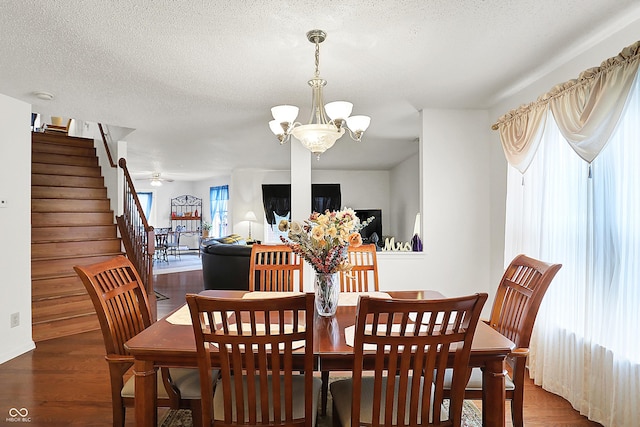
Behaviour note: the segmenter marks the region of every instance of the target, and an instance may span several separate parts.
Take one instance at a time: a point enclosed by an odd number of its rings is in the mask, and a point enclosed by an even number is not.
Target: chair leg
[[[337,414],[335,403],[332,403],[332,423],[333,427],[342,427],[342,425]]]
[[[512,422],[514,427],[524,427],[523,412],[523,393],[515,393],[511,402]]]
[[[190,408],[192,413],[192,423],[194,427],[197,426],[201,426],[202,424],[202,412],[201,401],[199,400],[192,400],[190,404]]]
[[[323,416],[326,415],[327,411],[328,389],[329,375],[329,371],[321,371],[321,379],[322,383],[321,388],[321,413]]]

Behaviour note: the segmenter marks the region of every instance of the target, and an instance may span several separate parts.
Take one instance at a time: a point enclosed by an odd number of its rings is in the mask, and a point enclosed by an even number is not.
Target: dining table
[[[157,425],[156,393],[157,367],[197,367],[196,345],[188,307],[184,304],[125,343],[125,347],[134,358],[133,373],[135,377],[135,409],[136,425],[150,427]],[[313,350],[315,358],[315,366],[318,371],[352,371],[354,360],[353,343],[349,333],[355,324],[358,297],[363,294],[382,298],[417,299],[439,299],[444,297],[440,292],[427,290],[390,291],[380,292],[342,293],[336,313],[330,317],[322,317],[315,314],[313,322],[314,332]],[[482,413],[483,427],[505,427],[505,357],[515,348],[515,344],[485,323],[480,320],[474,334],[469,365],[481,368],[483,373],[483,388]],[[204,290],[199,295],[222,298],[273,297],[274,293],[259,293],[244,291]],[[303,352],[308,350],[303,348],[297,351]]]

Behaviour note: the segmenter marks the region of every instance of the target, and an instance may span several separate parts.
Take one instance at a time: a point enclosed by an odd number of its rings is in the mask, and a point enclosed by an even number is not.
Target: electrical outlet
[[[17,313],[12,313],[10,317],[10,327],[13,328],[19,326],[20,322],[20,317],[19,312],[15,312]]]

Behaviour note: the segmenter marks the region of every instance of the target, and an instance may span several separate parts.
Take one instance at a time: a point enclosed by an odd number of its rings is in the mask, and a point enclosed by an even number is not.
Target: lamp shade
[[[340,119],[346,120],[350,115],[353,108],[353,104],[348,102],[342,101],[335,101],[325,105],[325,110],[330,119],[334,121]]]
[[[346,119],[347,125],[352,131],[356,132],[361,131],[359,132],[364,132],[369,127],[370,121],[370,117],[368,116],[358,115],[360,116],[351,116]]]
[[[278,121],[274,119],[269,122],[269,126],[271,131],[276,135],[280,135],[284,133],[284,131],[281,125]]]
[[[250,221],[257,221],[257,218],[254,212],[252,211],[248,211],[245,215],[245,220]]]
[[[282,105],[276,106],[271,108],[272,115],[275,120],[279,123],[293,123],[297,117],[299,111],[298,107],[290,105]]]

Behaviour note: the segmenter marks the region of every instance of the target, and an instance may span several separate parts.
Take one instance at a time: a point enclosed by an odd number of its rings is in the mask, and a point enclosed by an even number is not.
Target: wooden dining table
[[[134,358],[135,392],[135,409],[136,425],[150,427],[157,425],[156,395],[157,367],[197,367],[196,347],[192,326],[187,322],[173,320],[179,317],[185,320],[189,309],[184,306],[159,320],[130,340],[125,345]],[[483,401],[482,405],[483,425],[493,427],[505,427],[505,358],[515,346],[511,341],[483,322],[479,322],[473,340],[470,361],[470,367],[480,367],[483,372]],[[345,328],[355,325],[356,306],[353,302],[339,306],[334,316],[329,318],[314,316],[314,338],[313,351],[316,358],[316,369],[323,371],[352,371],[354,358],[353,347],[348,344],[345,335]],[[387,297],[407,299],[438,299],[444,297],[438,291],[384,291]],[[230,291],[209,290],[199,293],[201,295],[224,298],[242,298],[246,291]]]

